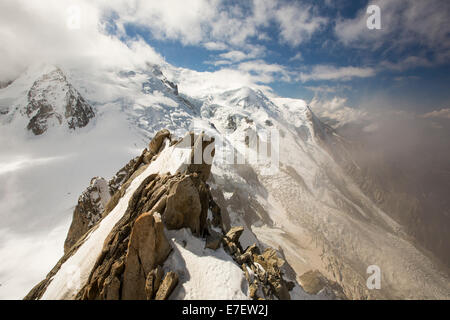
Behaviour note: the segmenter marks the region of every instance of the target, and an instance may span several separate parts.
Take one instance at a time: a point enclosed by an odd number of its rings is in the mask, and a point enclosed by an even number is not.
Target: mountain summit
[[[46,132],[49,127],[62,126],[72,129],[85,127],[95,115],[93,109],[73,86],[68,81],[62,70],[56,67],[46,66],[47,70],[36,78],[26,93],[26,101],[18,99],[15,101],[7,100],[2,103],[2,114],[12,119],[20,115],[29,119],[26,128],[36,135],[40,135]],[[24,80],[29,80],[32,73],[28,73],[29,79],[18,79],[11,85],[3,89],[3,95],[8,96],[10,92],[13,93],[17,90],[24,88]]]

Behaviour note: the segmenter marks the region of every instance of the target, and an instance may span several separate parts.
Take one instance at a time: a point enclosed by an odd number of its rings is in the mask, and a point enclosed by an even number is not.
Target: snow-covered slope
[[[333,157],[336,149],[345,152],[344,139],[318,120],[306,104],[299,100],[279,98],[268,99],[262,92],[245,88],[206,98],[208,110],[215,110],[206,118],[221,132],[231,129],[232,147],[244,150],[245,135],[276,129],[279,133],[279,171],[268,170],[265,161],[249,165],[230,165],[217,163],[213,166],[214,188],[221,191],[222,206],[227,208],[231,224],[246,223],[249,231],[248,237],[253,239],[251,232],[263,243],[282,248],[287,259],[299,276],[310,269],[317,269],[343,286],[346,295],[351,298],[448,298],[450,286],[448,276],[423,253],[415,247],[399,225],[369,199],[345,173]],[[372,265],[378,265],[382,271],[383,283],[381,290],[369,290],[366,286],[367,268]],[[230,118],[236,119],[230,127]]]
[[[40,68],[36,67],[28,69],[27,73],[2,90],[2,96],[0,103],[2,114],[7,122],[17,121],[22,122],[25,117],[29,121],[26,128],[31,131],[36,135],[43,134],[50,127],[59,126],[63,125],[70,129],[82,128],[88,124],[90,119],[94,117],[94,112],[91,107],[71,84],[67,80],[63,72],[58,68],[45,65]],[[34,81],[33,82],[30,88],[30,81]],[[27,92],[24,98],[24,91],[28,91]]]
[[[66,202],[76,204],[76,198],[91,177],[101,175],[109,178],[132,155],[136,156],[148,139],[161,129],[167,128],[180,137],[186,130],[203,131],[216,138],[216,151],[210,181],[212,195],[221,207],[225,225],[229,226],[244,225],[246,229],[241,237],[243,248],[257,242],[261,247],[270,246],[280,249],[298,276],[310,270],[318,269],[331,280],[338,282],[349,298],[449,298],[450,281],[428,257],[412,245],[400,226],[372,202],[344,172],[334,159],[336,149],[345,152],[342,138],[318,120],[304,101],[277,97],[270,93],[250,88],[242,88],[217,93],[199,92],[193,97],[183,90],[183,83],[175,83],[176,79],[168,80],[164,75],[164,68],[149,65],[141,70],[104,70],[97,72],[74,70],[65,71],[68,80],[97,111],[95,122],[75,133],[63,133],[70,138],[61,144],[61,132],[48,132],[37,140],[30,141],[25,137],[21,140],[25,146],[43,145],[57,156],[70,154],[69,150],[83,155],[88,167],[89,152],[84,152],[85,143],[93,153],[91,170],[80,168],[85,183],[73,181],[75,195]],[[247,148],[249,136],[264,139],[274,131],[279,140],[277,170],[271,166],[273,157],[260,157],[257,162],[236,165],[224,159],[231,152],[252,156],[255,152]],[[26,74],[5,89],[0,90],[0,106],[23,99],[36,79]],[[374,264],[382,268],[382,290],[368,290],[366,268]],[[194,289],[202,284],[193,274],[191,284],[186,284],[185,293],[178,293],[176,297],[195,297]],[[8,182],[21,178],[21,169],[15,169],[0,177]],[[1,130],[8,136],[19,131],[17,125],[5,124]],[[69,210],[51,210],[52,217],[70,216]],[[4,159],[4,163],[13,168],[18,159]],[[5,267],[0,274],[8,274],[0,282],[5,281],[13,272]],[[2,199],[2,216],[12,209],[5,206]],[[55,154],[54,146],[61,147],[64,151]],[[55,191],[54,197],[60,199],[63,195]],[[18,155],[25,149],[15,147]],[[8,141],[2,141],[2,147],[8,147]],[[0,294],[7,296],[3,285]],[[108,168],[103,168],[99,163],[108,164]],[[35,73],[46,74],[45,69]],[[176,257],[171,263],[176,267]],[[61,289],[54,288],[55,295]],[[37,158],[35,153],[29,159]],[[42,272],[34,282],[43,276]],[[0,118],[7,119],[9,114]]]

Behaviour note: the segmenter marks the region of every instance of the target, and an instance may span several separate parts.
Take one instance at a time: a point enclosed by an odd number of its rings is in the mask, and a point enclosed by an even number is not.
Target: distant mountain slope
[[[26,83],[33,78],[33,71],[29,70],[29,73],[14,81],[12,85],[8,86],[0,92],[0,107],[3,116],[11,121],[18,117],[23,116],[29,119],[28,123],[26,127],[36,135],[40,135],[47,131],[49,127],[64,125],[70,129],[80,128],[86,126],[95,115],[92,108],[72,85],[67,80],[61,69],[55,67],[47,66],[43,74],[34,74],[35,80],[28,90]],[[22,95],[15,96],[13,95],[22,90],[27,90],[26,101]]]

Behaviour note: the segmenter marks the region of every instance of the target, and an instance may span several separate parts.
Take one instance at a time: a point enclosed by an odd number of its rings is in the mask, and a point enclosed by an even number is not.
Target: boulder
[[[146,296],[147,300],[149,300],[153,299],[158,290],[160,286],[163,275],[163,271],[161,267],[158,266],[150,272],[147,276],[145,286]]]
[[[233,227],[227,232],[226,237],[230,241],[236,243],[237,243],[244,230],[245,229],[241,226],[236,226],[238,227]]]
[[[158,265],[164,262],[171,250],[171,246],[165,236],[161,219],[160,214],[156,212],[155,213],[149,212],[141,215],[135,222],[131,234],[126,257],[122,291],[122,299],[146,299],[147,295],[145,290],[145,286],[147,275]]]
[[[206,242],[205,247],[213,250],[217,250],[220,246],[222,242],[222,238],[223,238],[221,234],[213,230],[209,230],[209,233],[206,238]]]
[[[171,134],[170,133],[167,129],[163,129],[163,130],[158,131],[153,139],[150,141],[149,146],[149,152],[153,154],[154,155],[158,154],[159,150],[160,150],[161,146],[166,138],[170,139]]]
[[[165,276],[156,294],[155,299],[158,300],[167,300],[170,295],[177,284],[178,282],[178,277],[177,273],[170,271]]]
[[[170,189],[167,199],[166,208],[162,218],[166,226],[170,230],[186,227],[190,228],[193,234],[199,234],[200,232],[202,207],[198,190],[190,176],[186,176],[174,183]]]

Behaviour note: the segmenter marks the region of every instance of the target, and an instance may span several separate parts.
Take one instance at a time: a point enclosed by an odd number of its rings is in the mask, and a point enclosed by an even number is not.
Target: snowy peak
[[[248,87],[243,87],[238,89],[227,91],[221,94],[220,97],[229,104],[237,106],[243,108],[254,108],[258,109],[261,108],[276,111],[277,108],[274,103],[267,98],[262,91],[253,89]]]
[[[42,134],[51,126],[61,125],[65,124],[71,129],[81,128],[87,125],[90,119],[94,117],[94,113],[92,108],[72,85],[67,80],[61,69],[57,68],[43,75],[34,82],[28,93],[28,105],[22,110],[30,119],[26,129],[31,130],[36,136]]]
[[[70,129],[84,128],[95,115],[93,109],[89,104],[73,86],[67,79],[62,70],[57,67],[49,65],[33,65],[17,79],[6,87],[0,90],[0,109],[5,123],[13,122],[17,120],[26,122],[26,128],[36,135],[40,135],[44,133],[51,127],[59,127],[63,126]]]

